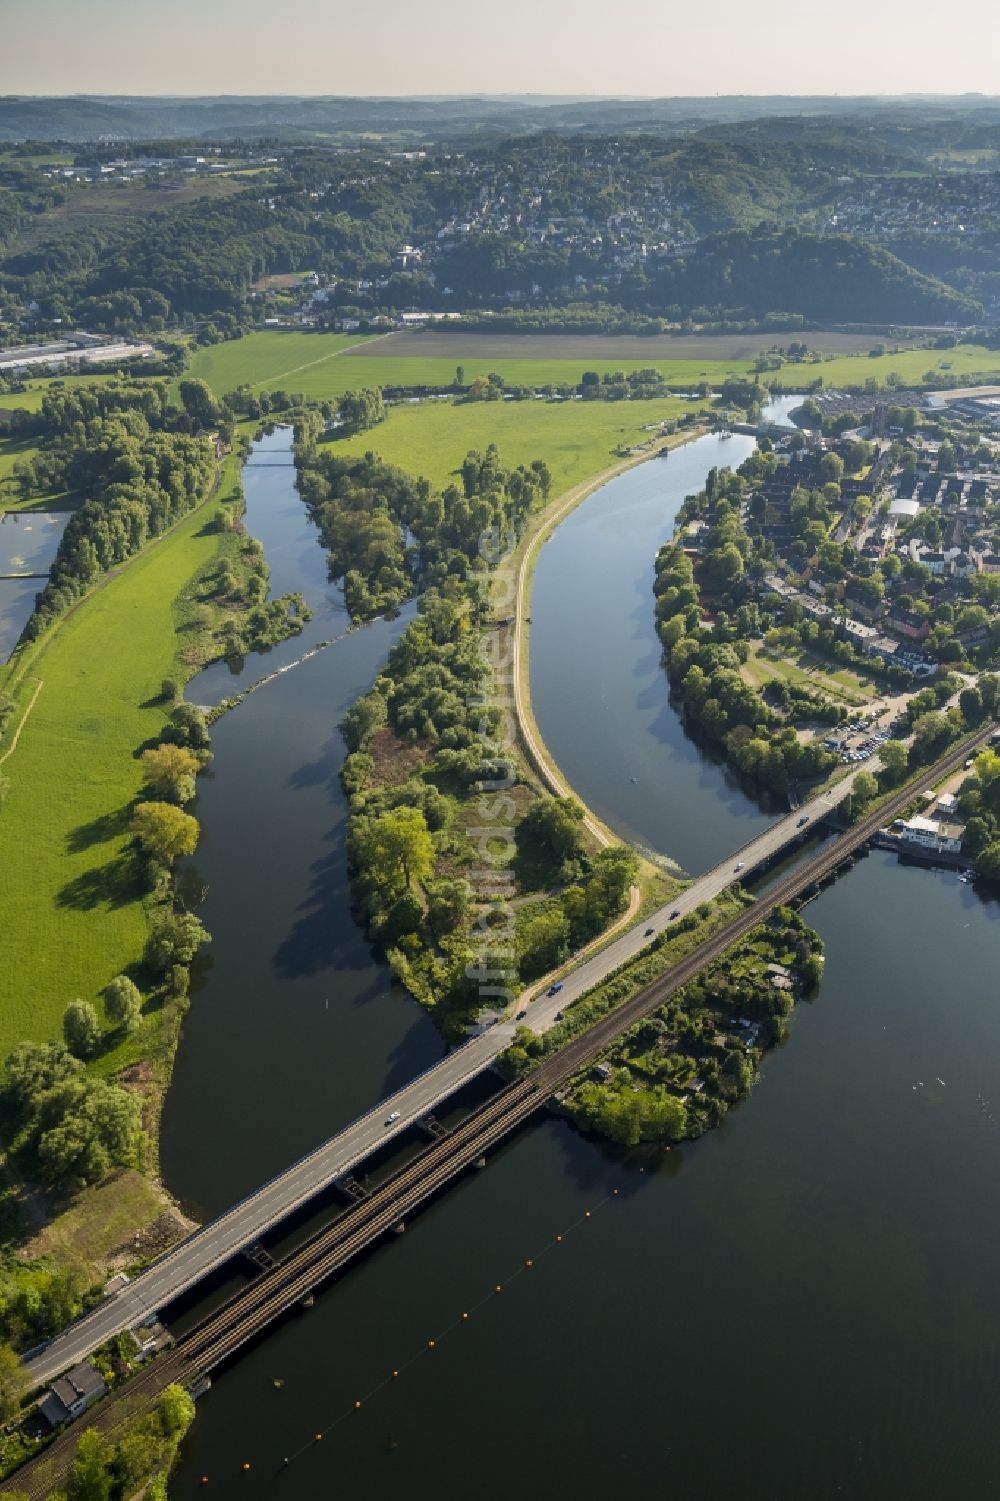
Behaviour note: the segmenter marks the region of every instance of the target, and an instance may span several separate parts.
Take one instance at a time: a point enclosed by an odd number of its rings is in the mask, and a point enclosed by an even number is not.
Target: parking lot
[[[882,744],[892,736],[897,717],[896,709],[885,708],[874,715],[857,718],[831,732],[824,740],[824,748],[839,754],[842,764],[863,763],[876,755]]]

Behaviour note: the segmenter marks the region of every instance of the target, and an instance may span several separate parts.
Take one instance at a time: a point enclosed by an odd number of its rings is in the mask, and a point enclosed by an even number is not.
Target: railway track
[[[512,1083],[282,1261],[254,1281],[127,1384],[95,1413],[92,1424],[109,1438],[140,1413],[151,1409],[165,1387],[174,1381],[190,1387],[338,1271],[530,1117],[563,1085],[597,1058],[611,1044],[715,962],[777,908],[818,887],[916,797],[923,788],[962,766],[968,755],[988,740],[992,724],[966,739],[867,816],[782,879],[678,964],[539,1064],[530,1074]],[[67,1472],[80,1433],[75,1424],[3,1486],[42,1501]]]

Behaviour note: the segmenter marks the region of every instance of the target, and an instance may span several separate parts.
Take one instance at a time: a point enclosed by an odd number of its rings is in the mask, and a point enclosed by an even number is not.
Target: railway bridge
[[[171,1381],[193,1388],[269,1324],[296,1305],[517,1128],[630,1027],[638,1023],[717,960],[778,907],[807,900],[925,788],[956,769],[990,737],[992,725],[967,738],[866,817],[843,832],[781,878],[722,928],[637,994],[556,1051],[524,1077],[508,1084],[452,1130],[428,1129],[428,1146],[381,1184],[352,1200],[350,1207],[285,1258],[265,1267],[255,1280],[97,1408],[88,1424],[109,1435],[154,1403]],[[451,1062],[459,1083],[485,1068],[509,1042],[514,1027],[509,1022],[460,1049],[253,1196],[195,1234],[119,1294],[82,1319],[25,1364],[35,1384],[51,1378],[106,1339],[138,1322],[205,1275],[206,1270],[255,1243],[261,1231],[347,1171],[368,1138],[381,1145],[389,1133],[387,1109],[415,1092],[430,1099],[443,1099],[459,1085],[444,1083],[438,1072]],[[40,1457],[20,1470],[9,1484],[40,1501],[71,1465],[79,1432],[72,1424]],[[409,1115],[391,1123],[395,1131],[428,1118],[432,1106],[411,1104]],[[772,828],[769,853],[759,852],[758,865],[782,848]],[[759,840],[745,850],[739,869],[749,869]],[[803,834],[803,812],[790,819],[798,837]]]
[[[24,1364],[32,1387],[49,1381],[113,1336],[146,1321],[337,1182],[347,1179],[358,1165],[391,1140],[421,1123],[431,1143],[398,1183],[394,1178],[339,1218],[332,1234],[340,1256],[348,1224],[375,1223],[374,1236],[385,1227],[382,1219],[372,1220],[388,1196],[388,1220],[397,1219],[453,1172],[459,1171],[542,1103],[609,1042],[695,976],[779,904],[797,899],[827,878],[847,856],[866,843],[925,787],[963,764],[964,759],[990,736],[989,727],[966,739],[867,818],[848,829],[782,879],[735,920],[637,996],[556,1053],[521,1084],[510,1086],[457,1131],[425,1128],[443,1102],[496,1063],[521,1024],[544,1033],[565,1008],[647,947],[652,937],[767,864],[809,834],[849,794],[853,776],[797,808],[690,885],[663,908],[633,926],[567,974],[555,992],[523,993],[509,1016],[443,1057],[440,1061],[216,1219],[196,1231],[130,1283],[29,1357]],[[292,1259],[260,1278],[247,1297],[260,1298],[265,1287],[288,1276]],[[318,1282],[341,1262],[318,1263],[308,1275]]]

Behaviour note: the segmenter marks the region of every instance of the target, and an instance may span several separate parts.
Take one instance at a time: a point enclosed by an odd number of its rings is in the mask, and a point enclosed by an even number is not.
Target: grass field
[[[585,368],[601,373],[655,366],[672,386],[691,387],[705,380],[715,386],[730,376],[748,374],[753,361],[746,359],[644,357],[628,359],[601,357],[602,340],[595,335],[592,355],[582,352],[575,358],[499,358],[480,354],[475,336],[454,336],[454,352],[445,357],[422,357],[418,337],[409,346],[415,353],[381,355],[380,348],[399,350],[396,338],[361,341],[350,336],[276,331],[259,333],[196,351],[191,362],[191,374],[204,379],[219,396],[245,382],[267,389],[277,387],[318,399],[334,397],[362,385],[445,385],[454,381],[456,365],[463,365],[466,382],[495,370],[510,384],[577,384]],[[874,359],[866,354],[833,356],[812,364],[788,365],[768,377],[789,389],[803,388],[820,377],[827,389],[860,384],[873,377],[883,383],[892,372],[905,384],[921,385],[925,372],[937,370],[943,383],[952,378],[1000,376],[1000,352],[963,344],[949,351],[912,349]]]
[[[19,459],[32,458],[38,451],[37,446],[27,438],[17,437],[0,438],[0,510],[14,508],[10,497],[3,498],[3,483],[12,476],[14,466]]]
[[[265,386],[276,386],[295,391],[304,390],[303,380],[317,369],[321,369],[359,341],[358,336],[275,330],[250,334],[242,338],[199,348],[192,355],[188,374],[192,377],[204,379],[218,396],[224,394],[244,383]],[[365,383],[366,377],[355,374],[353,380],[339,386],[340,390]]]
[[[1,768],[12,788],[0,814],[0,867],[5,873],[3,904],[3,963],[0,967],[0,1057],[21,1039],[59,1036],[64,1007],[75,997],[93,1000],[111,977],[139,959],[148,930],[128,837],[129,808],[142,782],[135,750],[161,729],[166,711],[156,700],[162,677],[176,672],[179,642],[175,632],[175,602],[190,579],[214,557],[221,538],[211,523],[215,501],[209,500],[97,589],[0,674],[0,689],[17,691],[16,724],[42,682],[16,749]],[[145,1053],[160,1021],[155,1012],[125,1047],[101,1058],[106,1069]],[[222,495],[239,483],[235,461],[229,462]]]
[[[156,1220],[165,1206],[151,1183],[133,1168],[114,1173],[109,1179],[77,1194],[69,1206],[53,1218],[24,1248],[24,1254],[29,1258],[51,1257],[55,1263],[78,1274],[86,1287],[101,1280],[107,1275],[106,1259],[141,1228]]]
[[[845,668],[835,668],[828,662],[809,653],[801,652],[794,661],[784,657],[778,658],[762,652],[754,649],[743,669],[743,676],[756,687],[763,687],[767,682],[779,679],[812,692],[826,692],[831,698],[859,707],[875,696],[875,690],[870,681]]]
[[[702,405],[674,399],[612,403],[490,402],[464,405],[431,401],[392,407],[385,422],[376,429],[328,444],[336,453],[359,454],[374,449],[386,460],[429,479],[437,488],[449,484],[469,448],[485,449],[491,441],[497,443],[504,463],[511,466],[543,457],[551,470],[553,496],[611,465],[617,449],[649,439],[644,425],[679,416]]]
[[[118,378],[111,371],[91,374],[66,374],[60,377],[39,379],[27,381],[25,390],[20,392],[0,391],[0,409],[20,409],[34,411],[40,409],[44,392],[52,386],[55,379],[61,384],[85,384],[102,383]]]

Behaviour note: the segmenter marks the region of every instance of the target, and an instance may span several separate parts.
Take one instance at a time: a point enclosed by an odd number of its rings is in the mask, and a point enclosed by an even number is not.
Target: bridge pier
[[[243,1248],[242,1254],[257,1270],[268,1271],[274,1268],[277,1264],[276,1260],[258,1240]]]
[[[435,1115],[431,1112],[417,1119],[415,1123],[432,1141],[441,1140],[450,1134],[448,1129],[439,1121]]]
[[[349,1173],[334,1180],[333,1186],[352,1203],[360,1203],[370,1196],[370,1190],[359,1182],[353,1174]]]

